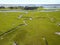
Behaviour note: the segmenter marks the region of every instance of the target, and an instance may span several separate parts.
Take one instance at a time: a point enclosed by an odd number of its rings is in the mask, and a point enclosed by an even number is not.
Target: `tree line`
[[[24,6],[26,7],[20,6],[14,7],[12,6],[8,7],[0,6],[0,9],[17,9],[26,10],[30,10],[41,9],[44,7],[42,6],[38,7],[34,7]]]

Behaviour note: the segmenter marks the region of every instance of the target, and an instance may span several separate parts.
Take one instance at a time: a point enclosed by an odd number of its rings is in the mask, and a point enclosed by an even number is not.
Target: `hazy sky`
[[[0,4],[60,4],[60,0],[0,0]]]

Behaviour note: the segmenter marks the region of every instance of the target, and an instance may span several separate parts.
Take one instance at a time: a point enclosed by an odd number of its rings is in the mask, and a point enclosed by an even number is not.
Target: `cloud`
[[[0,0],[0,4],[60,4],[60,0],[2,0],[4,1]]]

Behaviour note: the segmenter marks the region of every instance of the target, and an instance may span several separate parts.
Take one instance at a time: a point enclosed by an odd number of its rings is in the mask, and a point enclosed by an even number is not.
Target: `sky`
[[[60,0],[0,0],[0,4],[60,4]]]

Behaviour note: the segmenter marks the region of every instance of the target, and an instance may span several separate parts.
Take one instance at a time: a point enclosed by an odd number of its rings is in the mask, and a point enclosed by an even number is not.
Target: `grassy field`
[[[59,26],[60,22],[60,11],[54,12],[43,12],[31,11],[28,11],[24,12],[0,12],[0,45],[14,45],[15,42],[17,45],[60,45],[60,35],[55,34],[55,32],[60,32],[60,24]]]

